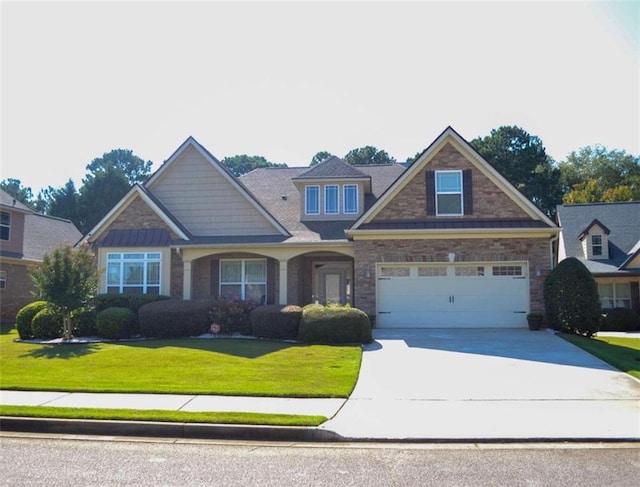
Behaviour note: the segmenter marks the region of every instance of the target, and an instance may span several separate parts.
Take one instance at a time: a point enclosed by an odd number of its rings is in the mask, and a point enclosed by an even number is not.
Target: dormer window
[[[316,215],[320,214],[320,186],[305,186],[305,215]]]
[[[339,194],[337,185],[325,185],[325,214],[331,215],[332,214],[338,214],[339,210],[339,205],[338,198]]]
[[[439,216],[458,216],[463,215],[462,171],[457,170],[455,171],[436,171],[435,177],[436,193],[436,214]]]
[[[591,235],[591,244],[592,256],[595,257],[599,257],[603,255],[602,236],[597,234],[595,235]]]
[[[358,186],[356,185],[349,184],[343,186],[343,196],[344,208],[343,210],[345,214],[358,214]]]
[[[11,218],[11,214],[7,212],[0,212],[0,240],[8,241],[10,237]]]

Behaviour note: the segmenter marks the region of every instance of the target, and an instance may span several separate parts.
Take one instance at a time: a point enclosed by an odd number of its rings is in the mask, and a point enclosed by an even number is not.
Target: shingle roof
[[[592,273],[615,273],[634,251],[640,240],[640,202],[621,202],[617,203],[601,203],[570,205],[557,205],[557,217],[562,233],[565,255],[579,258]],[[594,220],[598,220],[610,230],[608,237],[609,247],[609,260],[585,260],[580,239],[582,232],[592,224]]]
[[[324,241],[331,240],[346,240],[344,230],[350,227],[356,220],[300,222],[301,202],[300,193],[293,181],[310,169],[305,167],[297,168],[265,168],[257,169],[240,177],[241,181],[270,213],[293,235],[286,242]],[[370,206],[406,168],[399,165],[358,166],[359,178],[371,177],[371,194],[365,196],[365,212]]]
[[[368,176],[354,166],[347,163],[335,156],[332,156],[324,161],[308,169],[296,177],[298,179],[317,179],[340,178],[366,178]]]
[[[73,245],[79,241],[82,235],[72,222],[68,220],[34,213],[25,215],[25,220],[23,253],[25,259],[42,260],[45,254],[49,253],[59,246],[64,244]]]
[[[33,211],[33,210],[21,202],[17,200],[12,196],[5,191],[0,188],[0,205],[24,211]]]

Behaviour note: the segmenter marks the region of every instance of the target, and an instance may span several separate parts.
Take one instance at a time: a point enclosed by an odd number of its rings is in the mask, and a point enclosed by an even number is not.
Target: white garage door
[[[445,265],[410,264],[377,264],[377,326],[389,328],[489,327],[526,327],[526,314],[529,308],[529,293],[527,263],[504,263],[451,264]]]

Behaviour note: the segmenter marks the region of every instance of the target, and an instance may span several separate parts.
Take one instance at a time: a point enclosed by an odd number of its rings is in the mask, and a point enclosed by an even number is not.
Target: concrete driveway
[[[404,329],[400,330],[374,330],[374,343],[364,347],[362,367],[355,390],[338,414],[322,427],[348,438],[437,440],[512,439],[640,439],[640,382],[565,341],[550,331],[532,332],[526,329],[486,329],[426,330]]]

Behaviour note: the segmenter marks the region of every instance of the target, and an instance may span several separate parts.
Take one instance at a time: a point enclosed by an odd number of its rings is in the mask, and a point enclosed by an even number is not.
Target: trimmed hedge
[[[80,309],[74,311],[71,315],[71,321],[73,332],[75,336],[88,337],[97,335],[96,321],[97,313],[95,309]]]
[[[252,311],[250,317],[252,335],[256,337],[279,340],[295,340],[298,335],[299,324],[302,314],[302,308],[294,305],[282,305],[277,304],[273,305],[259,306]]]
[[[99,336],[111,339],[116,339],[127,338],[131,336],[133,327],[135,322],[135,313],[127,307],[112,307],[98,312],[96,318],[96,328]]]
[[[325,306],[313,304],[304,307],[299,327],[298,339],[303,342],[308,343],[335,344],[358,343],[368,343],[372,341],[372,334],[370,321],[367,314],[356,308],[333,306]]]
[[[602,330],[611,331],[617,331],[628,332],[640,330],[640,315],[631,309],[625,308],[615,308],[608,311],[604,319]]]
[[[585,266],[577,258],[571,257],[560,262],[545,279],[543,290],[545,306],[545,315],[553,328],[565,332],[590,337],[599,330],[601,312],[600,301],[595,280],[593,276]]]
[[[94,297],[95,309],[99,312],[108,308],[119,307],[129,308],[131,310],[135,313],[137,313],[140,307],[151,302],[165,300],[169,300],[168,296],[163,295],[141,294],[143,295],[120,294],[99,294]]]
[[[48,340],[57,338],[61,336],[63,332],[63,319],[61,315],[55,312],[52,308],[47,306],[38,312],[33,318],[31,327],[34,338]]]
[[[48,307],[48,303],[45,301],[35,301],[25,306],[18,311],[15,321],[17,330],[20,338],[23,339],[28,339],[33,337],[32,324],[33,318],[42,310]]]
[[[138,313],[138,320],[141,334],[146,337],[171,338],[197,336],[209,331],[210,321],[210,316],[213,306],[212,300],[164,300],[152,302],[141,307]]]

